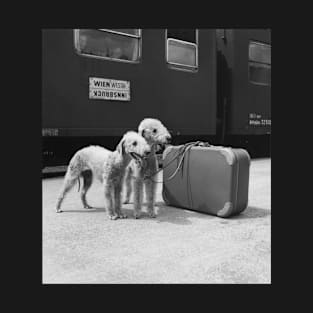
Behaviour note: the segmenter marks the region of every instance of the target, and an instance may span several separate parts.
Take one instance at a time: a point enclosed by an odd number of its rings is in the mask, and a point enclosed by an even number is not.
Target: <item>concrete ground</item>
[[[123,209],[128,215],[129,219],[112,221],[108,217],[103,205],[103,195],[100,184],[96,181],[87,195],[87,199],[96,209],[86,210],[82,208],[76,185],[63,202],[64,213],[55,213],[55,203],[64,177],[42,179],[42,215],[43,219],[42,246],[43,283],[153,283],[271,283],[271,159],[257,159],[251,161],[248,208],[238,216],[226,219],[167,206],[162,202],[162,184],[158,184],[156,211],[159,217],[151,219],[146,216],[138,220],[132,217],[132,204],[124,205]],[[161,175],[156,180],[161,181]]]

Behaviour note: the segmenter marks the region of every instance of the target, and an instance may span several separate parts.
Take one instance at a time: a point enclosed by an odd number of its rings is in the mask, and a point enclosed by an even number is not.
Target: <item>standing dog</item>
[[[56,207],[56,212],[62,212],[61,208],[61,204],[65,196],[73,186],[81,175],[83,178],[83,185],[81,193],[81,198],[84,208],[91,208],[86,201],[86,194],[91,185],[94,175],[102,183],[104,187],[106,207],[108,210],[110,219],[124,218],[126,216],[121,213],[121,194],[122,184],[125,173],[125,169],[132,159],[139,169],[144,162],[144,158],[150,153],[151,149],[144,138],[134,131],[129,131],[122,138],[115,151],[111,151],[99,146],[89,146],[77,151],[70,161],[65,177],[64,181]]]
[[[151,149],[151,152],[142,166],[137,166],[139,165],[132,161],[126,169],[125,183],[126,189],[126,198],[124,203],[129,203],[133,185],[134,191],[134,217],[139,219],[142,206],[143,194],[143,187],[145,187],[146,197],[148,204],[148,213],[150,217],[155,217],[154,208],[156,184],[151,176],[157,172],[158,164],[156,154],[159,145],[163,145],[169,143],[171,136],[166,128],[159,120],[151,118],[147,118],[142,120],[138,127],[138,133],[145,138]]]

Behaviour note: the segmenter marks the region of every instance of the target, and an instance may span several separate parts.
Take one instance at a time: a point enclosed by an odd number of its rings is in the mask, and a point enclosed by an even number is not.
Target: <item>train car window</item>
[[[266,85],[271,85],[271,45],[253,41],[250,41],[249,46],[249,81],[255,84]]]
[[[168,29],[166,39],[167,37],[166,46],[166,60],[170,67],[175,69],[179,69],[195,71],[198,67],[198,31],[195,29]]]
[[[79,29],[74,31],[74,37],[75,49],[79,54],[90,57],[102,58],[115,61],[134,62],[140,62],[141,38],[141,31],[138,29]]]

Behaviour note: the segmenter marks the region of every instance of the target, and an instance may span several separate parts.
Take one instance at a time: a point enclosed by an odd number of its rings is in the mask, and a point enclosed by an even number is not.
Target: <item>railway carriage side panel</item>
[[[64,137],[91,136],[121,136],[126,130],[136,129],[141,119],[145,117],[153,117],[161,119],[174,134],[215,134],[215,111],[216,105],[215,94],[215,39],[213,30],[199,30],[199,69],[195,72],[182,71],[169,68],[166,59],[166,31],[162,29],[143,29],[141,33],[141,56],[138,63],[117,62],[105,59],[83,56],[77,53],[74,46],[74,31],[69,29],[47,29],[42,32],[42,127],[56,130],[57,136]],[[130,101],[125,101],[94,99],[89,98],[89,81],[91,77],[126,81],[130,83]]]

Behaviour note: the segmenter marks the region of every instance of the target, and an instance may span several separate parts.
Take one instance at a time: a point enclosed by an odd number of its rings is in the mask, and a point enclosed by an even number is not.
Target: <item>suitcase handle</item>
[[[165,181],[169,181],[175,177],[181,167],[182,164],[186,153],[188,151],[193,147],[197,146],[206,147],[210,147],[211,145],[207,142],[199,141],[195,141],[197,142],[191,142],[184,144],[175,157],[168,163],[162,168],[158,170],[154,173],[152,175],[148,175],[144,177],[144,181],[145,179],[149,179],[156,183],[162,183]],[[162,170],[167,167],[180,156],[181,155],[182,155],[178,165],[172,175],[165,180],[161,181],[161,182],[153,180],[152,177]]]
[[[195,146],[208,147],[213,146],[207,142],[197,141],[195,144]]]

